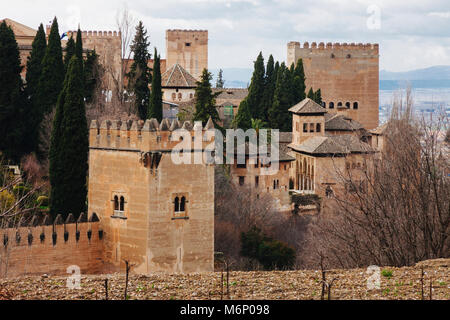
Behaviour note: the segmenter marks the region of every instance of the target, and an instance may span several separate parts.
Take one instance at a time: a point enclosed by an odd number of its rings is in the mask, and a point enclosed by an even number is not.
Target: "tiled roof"
[[[291,143],[292,141],[292,132],[279,132],[279,142],[282,143]]]
[[[291,112],[297,114],[323,114],[327,112],[327,110],[312,100],[308,98],[306,98],[288,110]]]
[[[352,134],[346,134],[344,135],[320,136],[315,136],[308,139],[299,145],[294,144],[290,144],[289,147],[297,151],[306,153],[319,155],[320,154],[338,154],[361,153],[370,153],[376,151],[366,143],[360,141],[358,137]]]
[[[165,72],[161,75],[161,81],[162,87],[180,87],[195,88],[197,80],[182,67],[178,64],[175,64]]]
[[[325,116],[325,130],[327,130],[334,131],[332,130],[341,131],[353,131],[361,129],[363,129],[363,126],[358,122],[352,119],[341,114],[326,113]]]
[[[248,94],[248,89],[244,88],[214,88],[212,89],[213,93],[218,92],[222,92],[218,95],[217,99],[226,100],[240,99],[240,100],[245,98]]]

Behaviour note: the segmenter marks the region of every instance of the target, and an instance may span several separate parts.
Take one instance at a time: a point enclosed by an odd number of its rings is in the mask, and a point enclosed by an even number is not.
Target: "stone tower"
[[[89,212],[96,212],[101,220],[104,233],[104,260],[116,266],[123,266],[125,260],[135,265],[134,272],[144,274],[157,271],[170,272],[190,272],[213,271],[214,233],[214,166],[206,163],[192,164],[177,164],[172,161],[172,148],[180,143],[173,138],[174,130],[181,128],[186,129],[196,138],[191,140],[195,148],[190,152],[184,152],[183,155],[197,156],[212,141],[205,141],[204,136],[211,127],[211,120],[204,129],[200,121],[193,126],[187,121],[182,125],[176,119],[171,123],[166,118],[159,124],[155,118],[144,123],[133,122],[105,121],[99,126],[97,122],[93,121],[90,128],[89,177]]]
[[[166,30],[166,39],[167,69],[177,63],[180,65],[198,80],[200,77],[203,70],[208,68],[208,30]]]
[[[83,49],[95,50],[99,57],[99,62],[105,69],[104,85],[111,90],[114,88],[113,79],[119,79],[121,71],[122,60],[121,37],[120,32],[114,31],[82,31],[82,35]],[[67,31],[68,40],[72,36],[76,41],[77,31]],[[50,29],[47,25],[47,33],[49,33]]]
[[[327,43],[326,46],[323,42],[318,45],[314,42],[310,45],[306,41],[301,48],[300,42],[289,42],[287,46],[287,63],[288,67],[293,63],[297,63],[298,59],[302,58],[305,71],[307,91],[311,86],[314,90],[321,89],[322,100],[327,111],[341,113],[359,122],[367,129],[372,129],[378,127],[379,115],[379,49],[378,44],[367,44]]]

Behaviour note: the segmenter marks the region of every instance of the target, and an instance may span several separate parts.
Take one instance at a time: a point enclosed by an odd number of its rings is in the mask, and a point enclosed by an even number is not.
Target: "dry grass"
[[[82,276],[81,283],[81,289],[68,289],[66,285],[67,277],[61,276],[29,276],[11,279],[0,279],[0,299],[105,299],[104,279],[109,278],[109,299],[123,299],[125,280],[125,274],[117,274],[108,275],[90,275]],[[231,272],[229,281],[230,289],[230,299],[284,299],[320,299],[321,291],[321,271],[307,270],[302,271],[244,272]],[[332,287],[331,294],[331,299],[421,299],[421,266],[398,268],[390,267],[380,268],[392,272],[391,278],[381,275],[381,288],[377,290],[368,290],[366,283],[368,275],[365,269],[331,270],[327,272],[327,279],[337,278]],[[147,276],[131,275],[128,291],[130,299],[191,299],[198,300],[221,299],[221,272],[212,272],[210,273],[180,274],[154,274]],[[433,288],[432,299],[450,300],[450,260],[446,259],[439,263],[425,264],[424,291],[425,299],[429,299],[429,285],[432,278]],[[224,285],[224,299],[228,299]],[[382,272],[387,275],[391,272]]]

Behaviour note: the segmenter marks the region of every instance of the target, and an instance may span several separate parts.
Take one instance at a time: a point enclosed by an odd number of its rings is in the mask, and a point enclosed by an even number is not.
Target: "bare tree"
[[[42,188],[42,184],[38,183],[39,179],[36,172],[32,174],[31,171],[34,171],[38,165],[37,161],[33,166],[29,163],[34,160],[29,159],[24,161],[28,163],[28,173],[23,174],[18,172],[19,168],[10,166],[1,161],[0,162],[0,228],[11,226],[16,226],[21,219],[29,219],[36,210],[38,205],[36,201],[37,195]],[[26,177],[34,175],[32,180],[28,181]],[[35,170],[40,172],[40,169]]]
[[[373,165],[363,166],[358,175],[353,175],[343,171],[338,173],[339,183],[346,192],[336,194],[330,203],[328,215],[323,215],[312,228],[313,234],[309,242],[312,247],[320,248],[334,266],[347,267],[366,266],[370,264],[400,266],[411,265],[421,260],[450,257],[450,183],[448,175],[450,171],[449,146],[445,139],[448,128],[448,119],[445,114],[429,119],[414,117],[411,95],[407,93],[406,100],[400,99],[394,103],[392,114],[384,134],[384,147],[378,158],[374,160]],[[361,185],[361,176],[365,184]]]
[[[128,96],[125,89],[126,83],[126,76],[130,61],[131,53],[130,45],[133,37],[135,19],[129,11],[128,7],[125,4],[122,9],[117,12],[116,19],[116,23],[121,39],[121,43],[120,70],[115,70],[113,65],[106,65],[106,71],[110,76],[114,86],[111,99],[114,105],[115,104],[123,109],[127,109],[130,116],[131,110],[130,108],[133,104],[127,101],[132,98]]]
[[[303,234],[307,224],[303,217],[290,214],[285,214],[278,212],[274,206],[275,202],[270,193],[263,192],[259,193],[259,198],[249,187],[237,185],[232,182],[227,166],[220,167],[216,167],[215,186],[215,250],[223,253],[230,266],[232,265],[234,269],[253,268],[257,267],[245,258],[241,257],[240,253],[241,249],[241,236],[242,232],[247,232],[253,227],[257,227],[266,235],[283,242],[300,251],[303,238]]]

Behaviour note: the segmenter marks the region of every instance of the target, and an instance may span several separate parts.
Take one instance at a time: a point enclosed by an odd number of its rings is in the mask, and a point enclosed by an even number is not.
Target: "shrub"
[[[39,196],[36,201],[38,206],[41,207],[47,207],[49,204],[49,198],[46,196]]]
[[[17,198],[21,197],[29,192],[30,192],[30,188],[27,187],[22,184],[24,183],[22,183],[15,185],[13,188],[13,193],[16,197]]]
[[[241,254],[242,256],[257,260],[263,266],[265,270],[278,269],[285,269],[292,268],[295,261],[295,250],[282,242],[271,238],[264,235],[260,229],[254,227],[247,232],[242,232],[241,237]]]

